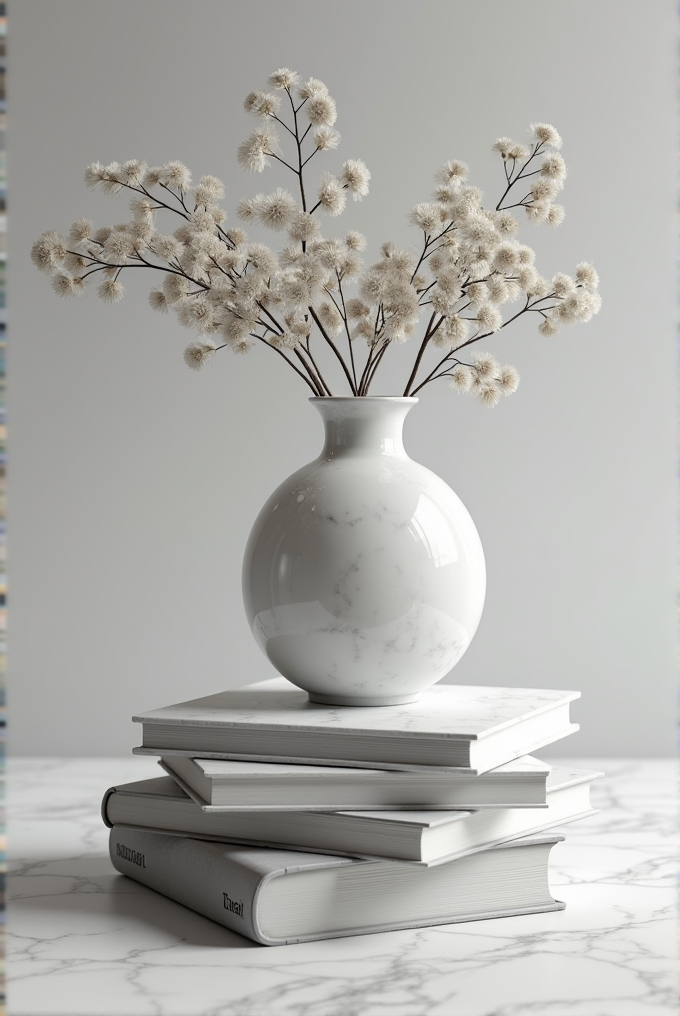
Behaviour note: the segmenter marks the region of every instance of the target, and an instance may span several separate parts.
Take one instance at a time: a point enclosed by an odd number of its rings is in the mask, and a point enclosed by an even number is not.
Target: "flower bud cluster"
[[[152,168],[140,159],[87,166],[85,183],[113,195],[129,191],[131,216],[127,222],[97,228],[86,217],[75,220],[66,237],[50,230],[32,246],[35,267],[50,276],[55,293],[76,296],[92,281],[104,302],[117,303],[125,293],[119,276],[129,267],[145,267],[160,274],[148,300],[155,311],[175,313],[179,322],[199,335],[184,351],[187,365],[199,370],[222,346],[242,355],[261,342],[277,350],[317,394],[330,394],[309,345],[321,337],[339,360],[354,394],[365,395],[386,348],[414,336],[424,311],[427,325],[405,395],[440,377],[447,377],[455,390],[470,392],[489,407],[517,389],[518,371],[485,353],[466,358],[463,349],[496,332],[527,312],[538,315],[540,334],[551,335],[567,324],[587,321],[599,311],[598,275],[587,261],[577,266],[573,277],[560,273],[547,280],[536,271],[534,250],[517,239],[519,224],[514,209],[523,209],[530,221],[559,225],[564,211],[554,200],[567,178],[559,133],[549,124],[531,124],[529,145],[500,137],[493,147],[503,161],[506,189],[495,207],[484,207],[482,191],[468,182],[468,166],[460,160],[449,160],[437,171],[433,196],[410,209],[409,220],[423,235],[418,251],[385,243],[378,258],[364,268],[365,237],[353,229],[340,238],[324,237],[322,221],[336,219],[345,209],[349,194],[358,202],[368,195],[371,175],[363,160],[347,159],[336,172],[322,172],[313,188],[304,174],[312,157],[338,148],[337,106],[324,83],[282,67],[268,77],[269,89],[249,92],[243,107],[258,122],[236,153],[245,170],[259,173],[278,161],[295,176],[294,186],[241,199],[236,214],[245,225],[266,228],[286,237],[280,250],[250,239],[244,228],[227,226],[223,182],[208,174],[193,184],[190,170],[177,160]],[[419,385],[415,378],[426,350],[440,361]],[[285,153],[277,124],[293,136],[292,155]],[[337,347],[345,342],[349,360]]]

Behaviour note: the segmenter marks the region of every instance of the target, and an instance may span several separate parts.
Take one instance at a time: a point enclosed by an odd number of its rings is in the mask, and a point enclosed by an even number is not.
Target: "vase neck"
[[[414,398],[328,397],[310,399],[323,418],[325,426],[325,442],[322,457],[329,458],[345,455],[362,455],[405,456],[402,434],[405,416],[418,400]]]

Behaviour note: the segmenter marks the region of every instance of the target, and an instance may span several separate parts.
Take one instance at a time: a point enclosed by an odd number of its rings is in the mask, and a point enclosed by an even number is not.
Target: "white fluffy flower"
[[[312,95],[308,98],[305,108],[307,116],[313,126],[319,127],[323,126],[332,127],[337,118],[337,111],[335,102],[327,93],[317,92]]]
[[[87,268],[91,266],[91,261],[85,256],[80,255],[76,253],[68,252],[63,262],[64,269],[70,274],[77,275]]]
[[[497,405],[501,397],[501,390],[499,385],[493,378],[485,378],[477,383],[473,382],[473,391],[483,406],[492,407]]]
[[[346,303],[346,312],[348,317],[354,319],[361,318],[365,318],[369,316],[371,312],[369,307],[364,302],[357,298],[351,298]]]
[[[517,266],[526,266],[533,265],[535,258],[535,253],[533,249],[527,245],[523,244],[519,244],[515,247],[517,258]]]
[[[541,334],[545,336],[551,336],[555,334],[559,331],[559,326],[551,316],[545,316],[541,322],[538,329]]]
[[[338,179],[331,174],[326,173],[322,177],[318,191],[320,206],[327,215],[334,216],[341,214],[345,207],[346,203],[346,193],[342,185]]]
[[[320,233],[320,226],[317,220],[310,213],[302,211],[297,211],[291,216],[288,226],[288,232],[291,239],[300,242],[307,242],[312,241],[318,237]]]
[[[483,282],[475,282],[468,285],[466,292],[468,298],[473,307],[480,307],[488,302],[490,298],[490,294],[487,284]]]
[[[526,289],[527,295],[537,298],[545,298],[552,290],[550,281],[535,273],[534,279]]]
[[[171,160],[163,165],[162,169],[163,173],[163,181],[166,186],[182,191],[187,191],[191,185],[191,174],[188,168],[181,162],[177,160]]]
[[[367,318],[363,317],[355,325],[352,337],[355,338],[360,337],[364,338],[369,345],[374,345],[376,338],[374,326]]]
[[[435,344],[451,350],[459,348],[467,339],[469,332],[469,322],[465,319],[457,315],[452,315],[447,317],[442,327],[434,336]],[[435,342],[442,331],[444,333],[439,342]]]
[[[102,226],[97,229],[94,233],[92,240],[96,243],[94,244],[102,245],[105,243],[112,230],[112,227],[106,226]]]
[[[148,167],[144,160],[134,159],[127,160],[121,165],[120,172],[120,178],[125,184],[136,185],[142,182],[147,173]]]
[[[470,367],[464,364],[457,364],[450,373],[450,387],[455,390],[463,392],[469,391],[472,385],[473,379],[473,372]]]
[[[456,184],[461,182],[466,178],[468,171],[468,166],[463,162],[459,160],[449,160],[436,172],[436,180],[443,185],[447,186],[452,183]]]
[[[491,267],[485,257],[480,253],[472,256],[466,260],[467,272],[471,280],[479,280],[484,278],[489,274]]]
[[[42,234],[34,243],[31,250],[31,258],[34,264],[39,270],[49,274],[62,263],[66,255],[66,247],[62,237],[55,231],[49,231]]]
[[[520,379],[517,370],[511,365],[503,365],[498,374],[497,381],[500,389],[503,394],[508,395],[514,393],[517,389]]]
[[[150,226],[153,222],[155,213],[158,208],[157,204],[153,199],[143,196],[136,196],[130,201],[130,206],[134,219],[139,222],[147,222]]]
[[[538,202],[536,201],[531,204],[525,205],[525,210],[530,221],[535,222],[546,222],[551,205],[547,202]]]
[[[345,244],[347,248],[353,251],[363,251],[366,247],[367,241],[364,235],[355,230],[350,230],[345,237]]]
[[[268,84],[277,89],[288,89],[295,85],[299,79],[298,73],[287,68],[281,68],[269,75],[268,80]]]
[[[429,298],[432,309],[443,315],[447,315],[451,312],[456,301],[457,300],[437,286],[429,291]],[[436,343],[436,337],[435,335],[435,345]]]
[[[94,187],[102,183],[105,178],[105,168],[101,162],[96,161],[91,163],[86,167],[85,174],[85,182],[88,187]]]
[[[143,185],[147,188],[155,186],[164,178],[164,171],[162,166],[158,166],[156,167],[147,167],[143,181]]]
[[[483,196],[483,192],[479,188],[472,186],[466,186],[461,191],[456,204],[456,210],[459,215],[467,215],[477,211],[480,209]]]
[[[265,118],[277,112],[281,101],[280,97],[266,92],[257,90],[249,93],[244,101],[244,109],[248,112],[255,116]]]
[[[493,220],[499,234],[504,237],[509,237],[514,236],[518,229],[519,224],[516,218],[508,211],[502,211],[495,214]]]
[[[520,268],[517,273],[517,280],[520,287],[527,292],[531,292],[532,287],[536,281],[537,277],[537,273],[533,265],[528,265]]]
[[[362,259],[354,252],[348,250],[341,258],[339,262],[338,269],[340,275],[342,279],[354,279],[358,276],[363,266]]]
[[[173,236],[156,235],[153,240],[153,251],[160,257],[167,261],[175,260],[182,255],[184,248],[183,244],[179,240]]]
[[[425,233],[430,234],[436,230],[440,223],[439,210],[438,206],[433,203],[419,203],[410,210],[409,217],[410,221],[415,225],[422,229]]]
[[[486,283],[490,302],[497,304],[502,304],[510,300],[512,291],[509,286],[504,277],[497,274],[492,274]]]
[[[568,295],[555,309],[555,314],[562,322],[569,323],[576,321],[587,322],[599,311],[601,304],[601,297],[597,291],[581,290]]]
[[[483,215],[473,214],[463,221],[460,226],[460,232],[470,244],[478,248],[483,246],[490,245],[498,242],[498,238],[494,224]]]
[[[199,370],[214,354],[216,350],[215,344],[207,339],[203,341],[191,343],[184,351],[184,360],[188,367],[194,370]]]
[[[174,304],[180,302],[187,294],[191,284],[181,275],[174,273],[167,273],[164,277],[162,286],[166,299],[169,304]]]
[[[72,245],[77,245],[91,238],[93,230],[93,225],[92,221],[86,218],[80,218],[73,223],[69,231],[69,240]]]
[[[567,174],[566,165],[562,156],[557,152],[550,152],[546,156],[541,164],[540,171],[542,175],[552,179],[558,180],[560,183],[565,179]]]
[[[347,160],[343,165],[340,177],[341,181],[353,195],[354,200],[360,200],[369,193],[369,181],[371,177],[370,172],[362,160]]]
[[[342,330],[343,324],[342,318],[335,306],[327,302],[323,302],[319,307],[317,312],[319,318],[327,332],[332,335],[338,334]]]
[[[135,252],[135,244],[132,238],[128,233],[121,230],[114,229],[110,234],[102,250],[102,259],[118,265],[126,264]]]
[[[195,189],[194,196],[195,203],[198,205],[210,205],[224,197],[225,192],[223,182],[216,177],[211,175],[203,175]]]
[[[506,137],[501,137],[494,142],[492,149],[500,154],[504,162],[513,158],[511,152],[517,148],[517,142],[510,138]]]
[[[597,289],[599,285],[599,277],[592,264],[585,262],[581,262],[576,266],[575,275],[576,281],[583,286],[589,289]]]
[[[509,243],[503,243],[494,251],[493,264],[496,269],[501,272],[508,272],[513,270],[518,264],[518,255],[517,248]]]
[[[152,290],[149,295],[149,303],[152,308],[153,309],[160,312],[167,313],[168,311],[168,303],[165,295],[162,290]]]
[[[491,378],[495,377],[500,368],[497,360],[492,354],[480,352],[473,356],[473,362],[478,378]]]
[[[52,283],[52,288],[57,295],[64,297],[68,297],[76,295],[82,291],[83,285],[81,278],[76,278],[65,272],[58,272],[53,276]]]
[[[99,183],[103,191],[108,194],[113,195],[119,192],[122,186],[120,163],[115,161],[102,168]]]
[[[298,88],[298,93],[301,99],[305,100],[317,94],[327,95],[328,91],[327,87],[321,80],[311,77]]]
[[[98,294],[103,301],[113,303],[120,301],[124,294],[124,288],[120,282],[113,278],[109,278],[101,282],[97,289]]]
[[[246,249],[245,253],[251,269],[267,276],[274,274],[277,268],[277,259],[275,254],[267,245],[260,243],[251,243]]]
[[[534,201],[540,202],[543,201],[551,201],[556,195],[560,187],[559,182],[553,178],[545,177],[539,175],[531,184],[529,189]]]
[[[553,293],[560,297],[564,297],[574,292],[575,288],[575,282],[571,277],[563,273],[556,273],[553,277],[550,284]]]
[[[562,148],[562,140],[556,129],[551,124],[537,123],[532,123],[529,128],[530,132],[539,143],[546,144],[556,149]]]
[[[565,210],[563,206],[558,204],[554,204],[548,209],[545,220],[549,226],[558,227],[563,221],[565,216]]]
[[[278,138],[275,132],[269,127],[259,127],[254,129],[246,140],[239,145],[237,152],[237,158],[239,163],[244,169],[255,172],[262,172],[269,163],[268,156],[278,153]]]
[[[298,209],[298,204],[290,193],[278,187],[274,193],[266,195],[260,193],[253,201],[253,213],[259,222],[272,230],[281,231],[287,226]]]
[[[342,136],[333,128],[326,126],[322,126],[315,131],[313,136],[316,147],[320,150],[330,150],[338,148]]]
[[[479,308],[476,316],[479,323],[480,327],[489,332],[494,332],[499,330],[502,325],[502,314],[494,304],[488,303]]]

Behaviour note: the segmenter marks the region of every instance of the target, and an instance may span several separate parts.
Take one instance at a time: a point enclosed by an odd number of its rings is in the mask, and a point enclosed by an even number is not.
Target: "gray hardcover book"
[[[506,808],[446,811],[410,810],[388,811],[239,811],[199,807],[171,778],[163,777],[119,786],[109,790],[103,799],[102,816],[106,825],[122,825],[222,841],[374,859],[392,859],[427,865],[439,864],[514,838],[536,834],[595,813],[589,801],[591,783],[600,773],[555,766],[549,776],[546,806],[539,808]]]
[[[180,755],[170,755],[160,759],[160,766],[205,810],[263,811],[342,810],[441,809],[517,807],[546,807],[546,783],[551,766],[527,755],[483,774],[473,775],[470,771],[450,772],[431,767],[426,771],[371,770],[345,767],[193,758]]]
[[[448,685],[436,685],[425,692],[418,701],[401,706],[363,708],[326,706],[310,702],[306,694],[282,677],[135,715],[132,720],[143,724],[143,745],[134,751],[139,754],[180,755],[207,758],[224,758],[414,770],[431,766],[481,774],[579,730],[569,719],[569,704],[581,695],[577,691]]]
[[[548,883],[548,855],[560,836],[524,838],[435,867],[419,867],[392,861],[373,862],[283,850],[248,848],[114,826],[110,835],[110,856],[115,869],[214,921],[261,944],[274,945],[557,910],[565,906],[552,897]]]

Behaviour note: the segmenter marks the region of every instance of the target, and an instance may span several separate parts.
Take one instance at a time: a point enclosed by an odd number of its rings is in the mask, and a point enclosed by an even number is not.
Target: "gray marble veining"
[[[108,785],[157,775],[151,758],[126,759],[13,760],[10,765],[11,902],[9,912],[9,1011],[12,1016],[359,1016],[525,1016],[677,1016],[676,837],[676,764],[670,761],[571,760],[580,767],[604,769],[608,776],[594,785],[593,798],[602,813],[565,828],[566,841],[553,849],[551,888],[568,907],[562,912],[274,948],[261,947],[114,873],[106,852],[107,832],[97,814],[101,795]]]

